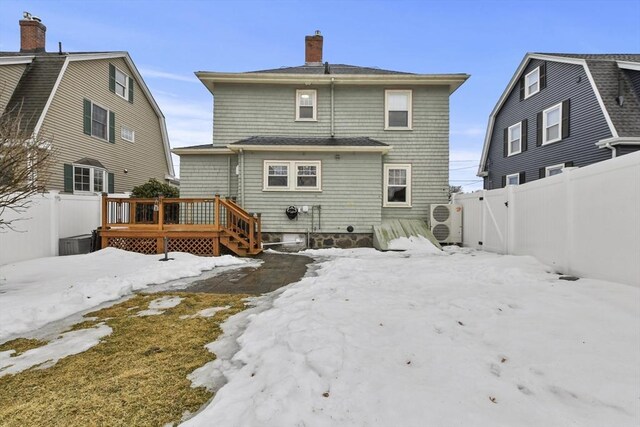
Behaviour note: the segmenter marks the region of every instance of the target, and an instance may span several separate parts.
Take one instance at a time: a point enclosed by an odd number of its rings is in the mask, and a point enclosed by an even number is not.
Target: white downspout
[[[605,147],[611,150],[612,150],[612,158],[616,158],[616,148],[612,146],[609,142],[608,142],[604,144],[604,148]]]
[[[330,106],[331,110],[330,119],[330,136],[333,137],[335,136],[334,125],[334,84],[335,78],[331,77],[331,86],[330,95],[331,99]]]

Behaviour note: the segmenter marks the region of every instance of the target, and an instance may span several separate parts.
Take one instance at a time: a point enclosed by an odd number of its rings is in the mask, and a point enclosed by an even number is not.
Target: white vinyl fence
[[[30,206],[25,212],[18,214],[8,209],[2,214],[3,219],[11,220],[19,219],[13,223],[14,230],[0,229],[0,265],[31,259],[58,255],[59,239],[78,235],[89,234],[101,224],[101,195],[82,195],[64,194],[57,191],[51,191],[42,195],[32,196]],[[128,197],[128,194],[119,194],[114,197]]]
[[[463,245],[496,253],[533,256],[559,273],[596,278],[640,286],[640,151],[581,168],[568,168],[561,174],[517,186],[508,186],[502,189],[477,191],[469,194],[455,195],[454,203],[463,204]]]

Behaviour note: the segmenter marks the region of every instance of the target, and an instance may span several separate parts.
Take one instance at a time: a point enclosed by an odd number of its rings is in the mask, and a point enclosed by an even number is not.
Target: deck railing
[[[231,199],[222,199],[218,194],[213,198],[169,198],[159,197],[154,199],[142,198],[111,198],[104,195],[102,201],[102,230],[117,231],[135,231],[149,233],[157,231],[158,237],[169,232],[212,232],[227,236],[239,246],[253,252],[261,247],[261,223],[259,214],[249,214]]]

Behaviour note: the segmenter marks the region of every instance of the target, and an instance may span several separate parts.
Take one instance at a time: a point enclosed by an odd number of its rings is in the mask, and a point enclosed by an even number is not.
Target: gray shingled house
[[[47,188],[80,194],[128,191],[152,178],[170,181],[175,181],[164,117],[127,52],[86,52],[70,53],[61,51],[50,53],[45,51],[46,28],[39,19],[26,14],[25,19],[20,20],[21,40],[21,52],[0,52],[0,116],[5,120],[20,116],[20,124],[23,131],[51,138],[56,160]]]
[[[478,175],[484,179],[484,189],[491,189],[520,184],[560,173],[566,167],[581,167],[640,149],[640,54],[577,54],[529,53],[524,58],[492,112],[489,119]]]
[[[248,211],[261,213],[265,241],[308,240],[311,247],[336,246],[371,246],[373,228],[390,219],[416,219],[428,221],[430,204],[448,202],[449,156],[449,97],[469,76],[465,74],[418,74],[322,62],[323,37],[318,33],[305,39],[305,65],[240,73],[196,72],[197,76],[214,96],[213,129],[213,144],[179,148],[172,151],[181,157],[181,196],[186,197],[206,197],[215,194],[237,198],[238,203]]]

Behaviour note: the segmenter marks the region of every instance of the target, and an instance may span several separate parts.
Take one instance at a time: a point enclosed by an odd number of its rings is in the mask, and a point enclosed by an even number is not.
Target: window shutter
[[[524,99],[525,95],[525,81],[524,76],[519,79],[519,98],[521,102]]]
[[[108,192],[112,194],[115,193],[115,189],[114,191],[115,185],[115,178],[114,173],[108,173]]]
[[[522,122],[521,127],[521,150],[522,152],[527,151],[528,147],[528,119],[524,119]]]
[[[542,167],[540,168],[539,169],[539,178],[544,178],[546,175],[546,168]]]
[[[134,97],[134,82],[133,78],[129,77],[129,83],[128,88],[129,86],[128,101],[131,103],[133,103]]]
[[[503,157],[507,157],[508,155],[508,128],[505,128],[503,134]]]
[[[524,184],[526,182],[525,179],[525,173],[524,171],[519,173],[519,185]]]
[[[506,187],[506,175],[502,175],[501,181],[502,180],[501,186],[502,188]]]
[[[574,162],[572,161],[567,161],[569,162],[565,162],[564,167],[574,167]]]
[[[109,64],[109,90],[113,93],[115,93],[115,83],[116,85],[115,76],[115,67],[113,64]]]
[[[545,89],[547,85],[546,66],[546,62],[543,62],[539,68],[539,70],[540,90],[541,90]]]
[[[568,138],[570,133],[570,99],[568,99],[562,102],[562,139]]]
[[[91,113],[91,103],[89,100],[85,99],[83,101],[83,129],[85,134],[90,135],[91,135],[92,116]]]
[[[73,166],[70,164],[64,164],[64,192],[73,193]]]
[[[538,112],[540,113],[537,113],[536,132],[536,146],[541,146],[542,144],[542,135],[543,129],[542,130],[543,123],[542,125],[543,120],[543,116],[542,112]]]
[[[115,143],[115,113],[111,111],[109,111],[109,142],[111,143]]]

